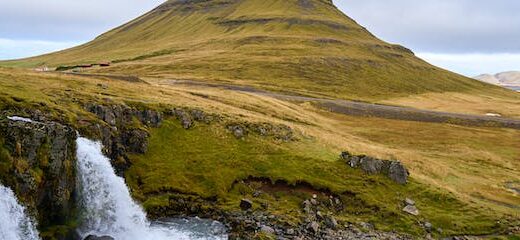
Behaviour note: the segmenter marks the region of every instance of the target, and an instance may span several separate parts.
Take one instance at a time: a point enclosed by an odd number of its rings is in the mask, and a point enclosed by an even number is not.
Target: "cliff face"
[[[53,122],[34,122],[19,120],[1,120],[0,125],[0,181],[12,188],[23,203],[37,215],[39,228],[45,230],[41,233],[45,239],[67,239],[74,228],[71,223],[76,219],[76,206],[75,202],[76,188],[75,168],[76,164],[75,149],[76,132],[72,128]],[[53,230],[49,233],[45,232],[51,226]]]

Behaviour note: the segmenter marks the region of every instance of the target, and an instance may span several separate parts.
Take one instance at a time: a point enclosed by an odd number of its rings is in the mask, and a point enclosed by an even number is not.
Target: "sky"
[[[473,76],[483,73],[494,73],[512,70],[520,70],[520,5],[519,0],[359,0],[334,0],[335,4],[348,15],[384,41],[402,45],[411,49],[420,57],[435,65],[469,76]],[[98,35],[122,24],[148,11],[164,1],[162,0],[97,0],[81,1],[59,0],[0,0],[0,59],[11,59],[32,56],[67,48],[89,41]]]

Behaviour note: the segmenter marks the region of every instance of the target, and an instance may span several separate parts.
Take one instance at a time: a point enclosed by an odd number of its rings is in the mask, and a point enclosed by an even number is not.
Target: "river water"
[[[87,139],[79,137],[77,141],[78,179],[81,213],[79,232],[82,237],[86,237],[90,235],[103,236],[110,236],[118,240],[220,240],[227,239],[224,227],[219,223],[207,220],[195,219],[182,219],[161,221],[152,223],[148,220],[142,207],[133,200],[123,178],[116,176],[108,158],[103,155],[101,144]]]

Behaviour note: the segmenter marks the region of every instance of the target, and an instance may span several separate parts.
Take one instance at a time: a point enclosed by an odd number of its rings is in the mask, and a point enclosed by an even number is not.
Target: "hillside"
[[[105,159],[111,175],[124,177],[117,184],[125,189],[128,202],[140,204],[151,220],[189,216],[218,220],[228,227],[229,239],[291,239],[314,240],[347,239],[441,239],[473,238],[478,239],[518,239],[520,220],[520,94],[446,71],[426,63],[404,47],[383,42],[336,8],[330,0],[170,0],[132,21],[108,32],[85,44],[67,50],[26,59],[0,62],[0,187],[11,188],[17,198],[34,216],[43,240],[86,240],[71,236],[85,225],[83,219],[86,215],[103,227],[114,215],[86,214],[78,188],[90,187],[96,194],[93,200],[120,193],[88,185],[104,179],[106,175],[81,172],[77,165],[80,161],[78,138],[100,147],[93,154]],[[31,68],[98,64],[103,62],[110,66],[78,67],[62,71],[35,71]],[[111,212],[116,203],[107,197],[107,205],[96,205]],[[82,174],[90,177],[76,184]]]
[[[415,94],[430,93],[483,91],[496,95],[505,94],[501,89],[489,87],[481,83],[432,66],[418,58],[409,50],[404,47],[383,42],[338,10],[330,0],[214,0],[208,1],[194,0],[188,1],[170,0],[142,16],[106,33],[83,45],[59,52],[27,59],[0,63],[5,66],[35,67],[45,65],[53,67],[111,61],[113,65],[106,68],[87,70],[94,72],[178,79],[230,82],[235,84],[257,86],[261,88],[315,96],[372,101],[376,101]]]

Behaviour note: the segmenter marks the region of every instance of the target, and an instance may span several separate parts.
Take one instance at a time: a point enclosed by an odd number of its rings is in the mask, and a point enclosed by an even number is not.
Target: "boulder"
[[[389,166],[388,173],[388,177],[395,182],[403,185],[408,183],[407,182],[409,174],[408,170],[399,162],[395,161],[391,161]]]
[[[251,209],[253,205],[253,202],[251,200],[247,199],[242,199],[240,203],[240,208],[244,211]]]
[[[369,174],[378,174],[382,172],[383,166],[383,161],[375,158],[369,157],[365,157],[360,160],[360,166],[362,170]]]
[[[341,159],[346,161],[347,164],[352,168],[359,168],[368,174],[383,174],[393,181],[399,184],[407,184],[409,173],[407,169],[399,161],[383,160],[367,156],[361,155],[355,156],[348,152],[343,152],[339,155]]]
[[[100,236],[91,235],[87,236],[84,240],[115,240],[115,239],[109,236]]]
[[[403,211],[411,215],[417,216],[419,215],[419,211],[416,206],[412,205],[408,205],[403,208]]]

